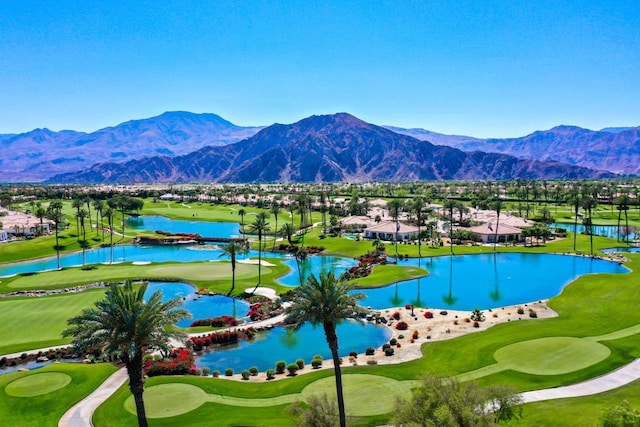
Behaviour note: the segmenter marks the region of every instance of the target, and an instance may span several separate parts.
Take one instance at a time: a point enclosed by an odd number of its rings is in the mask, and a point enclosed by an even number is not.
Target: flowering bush
[[[397,311],[393,313],[392,316],[395,320],[399,320],[401,316],[401,314]]]
[[[396,324],[396,329],[399,330],[407,330],[408,328],[408,324],[406,322],[402,321]]]
[[[424,314],[424,317],[427,319],[432,319],[434,316],[432,312],[428,311],[427,310]]]
[[[196,368],[193,355],[191,351],[185,348],[179,348],[174,350],[173,350],[168,358],[159,360],[151,359],[144,362],[144,372],[150,377],[160,375],[179,375],[196,374]]]
[[[224,316],[213,317],[215,318],[200,319],[193,321],[190,325],[190,327],[202,326],[221,327],[228,327],[237,326],[238,324],[237,320],[231,316],[223,315]]]

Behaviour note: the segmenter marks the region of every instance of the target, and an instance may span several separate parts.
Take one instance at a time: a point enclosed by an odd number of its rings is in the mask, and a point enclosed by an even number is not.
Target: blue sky
[[[58,1],[0,0],[0,133],[18,133],[39,127],[88,131],[173,110],[216,113],[238,125],[289,124],[310,115],[347,111],[371,123],[424,128],[438,132],[486,137],[520,136],[563,123],[592,128],[640,125],[640,1],[489,0],[467,1],[295,1]]]

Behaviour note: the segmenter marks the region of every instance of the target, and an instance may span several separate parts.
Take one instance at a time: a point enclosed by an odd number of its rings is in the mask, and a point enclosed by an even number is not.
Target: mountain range
[[[614,176],[610,173],[556,162],[521,159],[509,155],[477,151],[468,152],[442,145],[436,145],[368,123],[346,113],[312,116],[290,125],[275,124],[263,129],[248,139],[224,146],[209,146],[182,156],[156,156],[124,163],[102,163],[83,171],[56,175],[49,182],[176,182],[197,181],[220,182],[322,182],[348,181],[352,182],[473,179],[600,178]]]
[[[130,121],[90,133],[67,130],[57,132],[40,128],[23,134],[0,134],[0,182],[52,181],[76,182],[204,180],[229,182],[234,181],[405,180],[426,179],[537,178],[586,177],[607,176],[603,171],[625,174],[640,174],[640,127],[608,128],[596,131],[570,126],[559,126],[546,131],[537,131],[521,138],[487,139],[437,133],[422,129],[407,129],[389,126],[381,127],[366,123],[345,113],[323,116],[313,116],[291,125],[276,124],[267,128],[238,126],[214,114],[199,114],[177,111],[146,119]],[[444,150],[447,146],[464,152]],[[567,168],[567,164],[583,168]],[[415,146],[421,140],[424,147]],[[500,157],[488,153],[509,155]],[[269,171],[259,165],[269,165]]]
[[[158,155],[174,156],[186,154],[208,145],[224,145],[239,141],[255,134],[262,127],[245,127],[237,126],[214,114],[198,114],[187,112],[167,112],[159,116],[146,119],[129,121],[113,127],[109,127],[90,133],[71,131],[67,130],[56,132],[46,129],[38,129],[18,135],[0,135],[0,181],[41,181],[57,174],[76,171],[87,168],[96,163],[109,161],[120,162]]]
[[[605,170],[619,174],[640,175],[640,127],[630,128],[606,128],[600,131],[595,131],[573,126],[558,126],[549,130],[536,132],[520,138],[490,139],[481,139],[466,137],[445,137],[420,129],[406,129],[394,128],[395,131],[415,137],[419,139],[453,147],[466,151],[477,151],[494,152],[511,155],[525,159],[533,159],[543,161],[558,161],[594,169]]]

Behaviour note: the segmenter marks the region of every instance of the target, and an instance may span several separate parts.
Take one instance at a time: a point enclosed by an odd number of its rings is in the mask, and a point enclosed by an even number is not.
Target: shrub
[[[365,354],[368,356],[374,355],[375,352],[375,348],[371,347],[369,347],[365,350]]]
[[[305,363],[303,359],[300,358],[295,360],[297,361],[295,362],[300,370],[304,369],[305,365]]]
[[[368,365],[377,365],[377,361],[374,359],[368,359],[367,362]]]
[[[226,368],[225,371],[225,376],[233,376],[234,374],[234,370],[231,368]]]
[[[397,311],[393,313],[392,316],[395,320],[399,320],[401,316],[401,314]]]
[[[220,371],[218,370],[213,370],[212,372],[212,376],[215,378],[219,377],[220,373]]]
[[[321,367],[323,361],[322,359],[318,359],[314,358],[313,360],[312,358],[311,364],[314,369],[319,369],[317,368]]]
[[[419,335],[419,334],[418,330],[414,330],[413,333],[412,338],[415,339],[413,340],[418,339]]]
[[[208,376],[210,374],[211,370],[209,367],[204,367],[202,370],[202,375],[204,376]]]
[[[286,362],[282,360],[278,361],[277,360],[275,367],[276,365],[276,370],[275,370],[277,374],[281,374],[284,373],[286,365]]]
[[[391,346],[395,346],[397,344],[397,340],[394,338],[392,338],[389,342],[389,343]]]
[[[359,352],[353,351],[352,351],[348,354],[352,357],[356,357],[357,359],[358,353]]]
[[[449,313],[445,310],[442,311],[440,311],[440,315],[445,316]]]
[[[398,339],[403,339],[406,337],[402,334],[399,334],[398,337]]]
[[[427,319],[432,319],[433,317],[433,313],[430,311],[426,311],[423,316]]]
[[[408,324],[406,322],[402,321],[396,324],[396,329],[399,330],[407,330],[408,328]]]
[[[473,327],[478,328],[480,327],[478,326],[480,326],[478,321],[474,321],[473,323]]]
[[[259,371],[257,367],[255,366],[254,366],[250,368],[249,367],[249,371],[252,376],[257,376],[257,375]]]
[[[266,372],[267,380],[273,380],[271,379],[275,378],[276,371],[273,369],[268,369]]]
[[[249,380],[251,374],[249,370],[243,370],[241,373],[242,379],[245,380]]]
[[[297,370],[299,369],[298,364],[294,363],[288,364],[286,368],[289,373],[290,376],[292,376],[296,375]]]
[[[382,350],[384,351],[392,346],[389,345],[391,344],[386,343],[384,345],[383,343]]]
[[[531,309],[529,309],[529,317],[533,318],[537,318],[537,314],[535,310]]]
[[[392,348],[388,348],[384,350],[385,356],[390,356],[394,355],[394,349]]]
[[[524,314],[524,309],[522,307],[518,307],[517,309],[517,313],[521,315]]]

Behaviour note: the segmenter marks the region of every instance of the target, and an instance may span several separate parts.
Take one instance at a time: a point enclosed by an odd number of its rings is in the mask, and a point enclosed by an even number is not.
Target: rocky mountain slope
[[[27,133],[0,137],[0,181],[40,181],[57,174],[85,169],[99,162],[111,161],[119,162],[157,155],[175,156],[187,154],[205,146],[229,144],[250,137],[260,130],[260,127],[243,127],[237,126],[214,114],[197,114],[186,112],[168,112],[158,116],[146,119],[129,121],[113,127],[108,127],[92,133],[69,131],[54,132],[48,129],[37,129]]]
[[[526,160],[507,155],[477,151],[469,153],[450,147],[435,145],[364,122],[346,113],[332,115],[313,116],[290,125],[275,124],[264,129],[248,139],[226,146],[210,146],[186,155],[173,157],[159,156],[119,164],[113,163],[100,164],[79,172],[56,175],[50,182],[140,182],[179,181],[248,182],[393,181],[467,179],[558,178],[596,178],[613,176],[609,173],[555,162]]]

